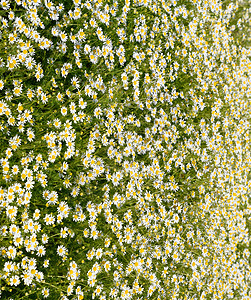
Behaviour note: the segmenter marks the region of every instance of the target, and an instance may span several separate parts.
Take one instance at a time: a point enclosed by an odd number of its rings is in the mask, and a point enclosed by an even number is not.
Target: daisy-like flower
[[[68,228],[66,227],[62,228],[61,229],[60,235],[62,238],[66,238],[68,235]]]
[[[15,16],[15,14],[11,9],[9,12],[8,18],[11,20],[13,20]]]
[[[35,93],[32,89],[29,88],[27,91],[27,95],[30,100],[34,97]]]
[[[4,10],[8,10],[10,8],[10,4],[8,0],[1,0],[0,4]]]
[[[58,208],[57,206],[58,213],[59,213],[64,217],[66,218],[69,214],[70,210],[70,208],[65,201],[61,201],[63,202],[60,202]]]
[[[35,60],[31,57],[30,56],[26,58],[25,61],[25,65],[28,70],[32,70],[34,68],[35,64]]]
[[[27,131],[27,138],[29,142],[30,140],[30,142],[34,140],[35,136],[34,131],[30,128],[28,128]]]
[[[42,290],[42,294],[46,299],[48,297],[50,292],[49,288],[43,288]]]
[[[13,260],[16,256],[16,252],[17,254],[16,249],[16,248],[12,246],[9,246],[8,249],[7,253],[6,253],[8,257],[12,258]]]
[[[46,94],[42,92],[40,96],[42,103],[45,104],[48,102],[48,98]]]
[[[67,177],[63,182],[63,183],[67,189],[68,188],[73,184],[70,182],[70,177]]]
[[[13,286],[17,286],[21,283],[20,282],[19,276],[15,275],[11,277],[10,280],[10,285],[12,286],[15,285]]]
[[[62,33],[61,31],[59,35],[62,41],[62,42],[66,42],[68,38],[67,34],[66,33],[62,31]]]
[[[67,162],[63,162],[62,167],[63,172],[66,172],[68,170],[69,166]]]
[[[17,207],[13,206],[7,206],[6,211],[6,215],[11,219],[15,219],[15,218],[17,214]]]
[[[89,230],[87,227],[85,230],[84,228],[83,234],[86,239],[89,235]]]
[[[99,259],[102,257],[103,251],[101,248],[98,248],[96,251],[96,258]]]
[[[44,220],[47,226],[48,225],[53,225],[55,222],[55,217],[51,214],[46,214],[44,218]]]
[[[10,56],[12,57],[8,57],[8,61],[7,66],[9,70],[11,70],[18,66],[19,64],[18,59],[14,56]]]
[[[79,80],[77,76],[74,76],[71,80],[71,85],[72,83],[73,87],[78,89],[80,87]]]
[[[4,28],[8,28],[9,24],[8,25],[8,20],[7,19],[2,17],[1,22],[2,20],[2,27]]]
[[[44,244],[48,243],[49,238],[47,234],[43,234],[42,237],[42,243]]]
[[[0,89],[1,91],[4,87],[4,81],[2,80],[0,80]]]
[[[27,180],[26,184],[25,182],[25,187],[27,190],[31,190],[33,187],[35,182],[32,180]]]
[[[67,109],[64,105],[61,109],[61,114],[64,116],[68,115],[67,114]]]
[[[9,158],[11,157],[13,153],[12,154],[12,149],[11,148],[7,148],[5,154],[6,152],[6,157]]]
[[[36,249],[38,257],[39,255],[40,257],[45,255],[46,251],[45,252],[45,247],[42,245],[38,246]]]
[[[3,270],[5,270],[3,271],[9,273],[13,271],[14,271],[14,263],[10,261],[6,261],[8,262],[5,262]]]
[[[36,209],[33,214],[33,216],[34,220],[38,220],[40,216],[40,210],[38,209]]]
[[[66,247],[62,245],[59,245],[57,248],[57,254],[62,257],[65,256],[65,255],[67,251]]]

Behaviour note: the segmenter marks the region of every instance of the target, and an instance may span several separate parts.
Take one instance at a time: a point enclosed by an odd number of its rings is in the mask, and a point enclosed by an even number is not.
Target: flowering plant
[[[108,1],[96,0],[45,1],[39,0],[0,0],[0,8],[0,265],[1,299],[245,299],[251,299],[250,236],[251,141],[250,136],[251,88],[250,9],[247,1],[143,0]]]

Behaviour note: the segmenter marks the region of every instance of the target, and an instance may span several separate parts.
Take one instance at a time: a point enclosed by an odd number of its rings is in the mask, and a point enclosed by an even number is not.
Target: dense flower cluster
[[[250,128],[251,88],[250,8],[246,1],[145,0],[105,1],[99,0],[47,1],[35,0],[0,0],[0,158],[1,167],[0,190],[0,298],[6,299],[153,299],[251,299],[251,266],[250,262],[251,208],[250,198],[251,142]]]

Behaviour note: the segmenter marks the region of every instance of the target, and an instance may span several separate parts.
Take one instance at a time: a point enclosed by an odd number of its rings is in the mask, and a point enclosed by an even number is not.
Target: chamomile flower
[[[11,277],[10,280],[10,285],[12,286],[15,285],[13,286],[18,286],[20,284],[20,280],[18,275],[15,275]]]
[[[74,76],[71,80],[71,83],[73,87],[78,89],[80,86],[78,77]]]
[[[49,238],[47,234],[43,234],[42,237],[42,243],[44,244],[48,243]]]
[[[43,266],[44,268],[48,268],[49,266],[49,260],[47,259],[45,260],[44,261]]]
[[[4,87],[4,81],[2,80],[0,80],[0,89],[1,91]]]
[[[8,10],[10,8],[10,4],[8,0],[1,0],[0,4],[4,10]]]
[[[98,248],[96,251],[96,258],[99,259],[102,257],[103,251],[101,248]]]
[[[65,256],[67,250],[65,246],[61,245],[60,244],[57,248],[57,253],[58,255],[63,257],[64,256]]]
[[[61,114],[64,116],[68,115],[67,114],[67,109],[64,105],[61,109]]]
[[[27,138],[29,142],[30,140],[30,142],[34,140],[35,136],[34,131],[30,128],[28,128],[27,131]]]
[[[36,249],[38,257],[39,256],[44,256],[46,253],[45,247],[42,245],[38,246]]]
[[[8,249],[7,253],[6,253],[8,257],[12,258],[13,260],[16,256],[16,252],[17,254],[16,248],[12,246],[9,246]]]
[[[45,297],[43,298],[47,298],[49,296],[50,292],[49,288],[43,288],[42,291],[42,295]]]

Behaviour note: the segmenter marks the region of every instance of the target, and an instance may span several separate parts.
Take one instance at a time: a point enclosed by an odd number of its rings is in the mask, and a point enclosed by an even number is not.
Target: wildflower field
[[[52,0],[0,0],[0,300],[49,299],[55,300],[106,299],[176,300],[186,299],[251,299],[251,60],[251,8],[249,0]]]

